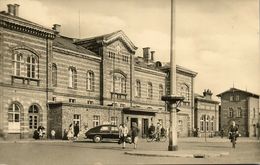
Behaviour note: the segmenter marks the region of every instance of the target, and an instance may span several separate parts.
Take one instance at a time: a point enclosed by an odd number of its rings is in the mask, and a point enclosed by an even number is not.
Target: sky
[[[176,30],[175,35],[176,64],[182,66],[198,73],[195,79],[195,92],[201,95],[204,89],[209,89],[216,95],[233,87],[259,94],[260,94],[260,65],[259,42],[259,0],[175,0],[176,7],[175,18],[176,16],[175,25]],[[155,59],[164,62],[169,62],[170,56],[170,0],[81,0],[0,0],[0,11],[7,10],[6,4],[15,3],[20,4],[19,13],[20,17],[27,19],[50,28],[55,24],[61,24],[61,35],[76,38],[86,38],[109,33],[122,29],[138,49],[135,56],[142,56],[142,48],[149,47],[155,51]]]

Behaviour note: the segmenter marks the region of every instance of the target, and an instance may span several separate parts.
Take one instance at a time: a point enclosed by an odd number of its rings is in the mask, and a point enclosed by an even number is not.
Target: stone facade
[[[256,136],[257,136],[258,133],[257,128],[257,124],[259,121],[258,116],[259,118],[259,95],[246,91],[234,88],[230,88],[230,89],[224,92],[217,95],[217,96],[221,98],[221,113],[220,124],[221,128],[219,129],[222,129],[227,133],[232,121],[235,121],[236,123],[239,127],[239,133],[243,136],[251,137]]]
[[[203,137],[207,136],[208,138],[209,136],[211,137],[218,134],[219,128],[219,103],[218,101],[214,101],[211,97],[212,96],[212,92],[209,90],[205,90],[204,89],[203,96],[196,94],[195,95],[195,127],[196,135],[199,137]]]
[[[79,40],[60,35],[60,26],[55,24],[53,29],[48,29],[9,13],[0,12],[0,41],[1,51],[0,64],[0,129],[7,139],[32,137],[33,131],[41,125],[46,128],[47,136],[52,129],[56,131],[57,138],[63,138],[64,130],[68,128],[71,123],[79,123],[82,132],[97,125],[108,123],[119,124],[125,122],[129,127],[136,121],[144,137],[150,125],[160,122],[164,128],[169,128],[169,114],[166,103],[161,100],[161,96],[166,95],[169,90],[169,65],[163,65],[158,61],[154,61],[154,52],[145,47],[143,57],[136,57],[135,53],[137,48],[123,32],[119,31],[96,37]],[[177,65],[177,90],[179,95],[185,96],[185,100],[178,115],[179,136],[189,136],[194,126],[193,122],[194,118],[193,105],[194,79],[197,73]]]

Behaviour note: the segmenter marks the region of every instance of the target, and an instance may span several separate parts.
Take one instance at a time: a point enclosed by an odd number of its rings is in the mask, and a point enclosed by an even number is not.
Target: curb
[[[175,152],[169,151],[128,151],[123,154],[139,156],[160,157],[175,157],[192,158],[203,158],[218,157],[225,156],[229,155],[229,152],[218,152],[220,153],[215,152],[209,153],[208,150],[206,154],[205,152],[207,151],[193,151],[195,153],[192,153],[192,151],[180,151]]]

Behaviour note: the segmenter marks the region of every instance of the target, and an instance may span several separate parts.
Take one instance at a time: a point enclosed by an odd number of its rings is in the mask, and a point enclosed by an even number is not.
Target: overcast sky
[[[218,94],[234,86],[241,89],[260,94],[260,67],[259,44],[259,5],[258,0],[176,0],[176,56],[177,64],[199,73],[195,79],[195,92],[201,94],[204,89],[211,89],[214,95]],[[151,50],[156,50],[155,59],[166,62],[169,61],[170,33],[170,0],[67,0],[0,0],[0,10],[7,10],[6,4],[13,3],[20,4],[20,16],[50,28],[56,23],[61,25],[61,34],[66,36],[78,38],[85,38],[110,33],[119,30],[123,30],[130,39],[138,48],[136,55],[142,56],[142,47],[151,47]]]

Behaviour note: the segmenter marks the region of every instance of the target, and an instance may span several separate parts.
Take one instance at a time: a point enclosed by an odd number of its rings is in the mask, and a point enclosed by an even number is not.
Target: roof
[[[70,50],[80,53],[85,53],[83,54],[98,56],[97,54],[81,46],[77,45],[74,44],[75,39],[63,36],[57,36],[54,40],[53,42],[53,46]]]
[[[223,92],[215,96],[222,97],[220,96],[226,93],[233,92],[241,92],[246,93],[253,96],[259,97],[259,95],[254,93],[239,89],[235,88],[230,88],[230,89]]]
[[[178,65],[176,65],[177,72],[178,71],[180,71],[191,74],[192,75],[195,77],[198,73],[191,70],[182,66]],[[162,68],[162,70],[166,70],[170,69],[170,63],[169,62],[165,64]]]
[[[126,35],[122,30],[119,30],[111,33],[110,33],[98,36],[82,39],[76,41],[75,44],[79,45],[82,44],[91,42],[95,41],[102,42],[104,44],[109,44],[113,42],[118,39],[120,39],[125,43],[126,47],[130,49],[134,53],[137,48],[132,42]]]

